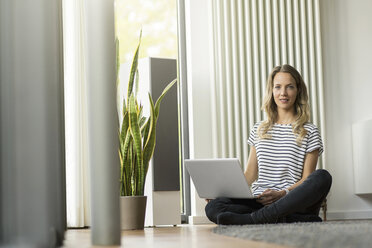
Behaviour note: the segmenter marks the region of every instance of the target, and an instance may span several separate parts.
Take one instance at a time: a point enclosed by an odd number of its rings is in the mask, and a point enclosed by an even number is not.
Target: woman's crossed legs
[[[240,199],[218,198],[213,200],[208,203],[205,209],[207,217],[213,222],[217,224],[233,225],[270,223],[287,222],[306,222],[321,221],[318,215],[321,204],[329,192],[332,182],[332,177],[326,170],[320,169],[315,171],[301,184],[284,197],[273,203],[265,206],[257,202],[253,199]]]

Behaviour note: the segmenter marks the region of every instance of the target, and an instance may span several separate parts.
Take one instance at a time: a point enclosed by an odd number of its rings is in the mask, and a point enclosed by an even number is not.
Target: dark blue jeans
[[[325,169],[319,169],[310,174],[304,182],[277,201],[269,205],[265,206],[253,199],[232,199],[223,197],[212,200],[207,204],[205,209],[207,217],[213,222],[217,224],[217,216],[222,213],[229,212],[239,214],[252,214],[257,222],[258,223],[296,222],[309,221],[320,221],[322,220],[318,217],[320,208],[330,189],[332,182],[332,177]]]

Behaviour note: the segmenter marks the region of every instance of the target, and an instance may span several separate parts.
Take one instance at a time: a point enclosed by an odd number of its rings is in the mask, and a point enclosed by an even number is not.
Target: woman
[[[301,222],[322,221],[318,215],[321,204],[329,192],[332,181],[331,175],[325,170],[316,170],[317,161],[323,150],[322,141],[317,127],[309,122],[310,117],[306,85],[298,71],[290,65],[282,65],[274,68],[268,78],[266,94],[262,108],[267,113],[267,120],[257,123],[251,131],[248,143],[251,147],[245,176],[257,199],[239,199],[219,198],[209,201],[206,207],[206,215],[213,223],[226,225],[274,223],[285,222]]]

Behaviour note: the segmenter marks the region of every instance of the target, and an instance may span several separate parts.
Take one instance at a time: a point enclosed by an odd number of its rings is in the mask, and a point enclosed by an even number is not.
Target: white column
[[[211,45],[208,18],[208,1],[188,0],[185,4],[186,34],[187,68],[188,93],[189,141],[190,158],[209,158],[213,157],[212,128],[211,119],[212,121],[211,110],[211,98],[210,59],[210,50]],[[206,204],[205,200],[198,197],[197,193],[192,182],[190,186],[191,208],[191,214],[189,222],[195,224],[201,224],[210,222],[205,215],[204,208]]]
[[[114,1],[104,0],[86,0],[85,24],[86,22],[87,68],[88,108],[89,131],[89,161],[91,172],[91,223],[92,245],[120,245],[120,221],[119,198],[119,181],[120,175],[118,153],[118,124],[116,107],[115,52],[114,19]]]

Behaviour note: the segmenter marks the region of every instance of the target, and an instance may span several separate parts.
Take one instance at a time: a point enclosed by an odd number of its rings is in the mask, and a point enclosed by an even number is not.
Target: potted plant
[[[126,97],[124,97],[122,108],[122,120],[119,132],[120,145],[119,149],[120,165],[121,174],[120,179],[121,208],[121,215],[122,229],[142,229],[144,226],[144,222],[147,198],[144,194],[145,181],[150,161],[154,152],[156,141],[156,126],[159,115],[160,105],[162,100],[165,95],[177,81],[176,79],[169,83],[165,88],[154,105],[150,92],[148,98],[150,106],[150,117],[143,116],[143,103],[138,103],[137,94],[139,85],[138,81],[138,57],[141,40],[140,34],[140,40],[136,50],[134,56],[131,66],[129,79]],[[116,62],[118,66],[117,71],[119,71],[119,61]]]

